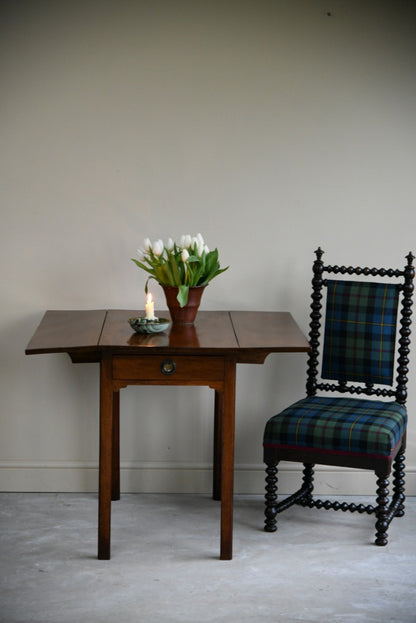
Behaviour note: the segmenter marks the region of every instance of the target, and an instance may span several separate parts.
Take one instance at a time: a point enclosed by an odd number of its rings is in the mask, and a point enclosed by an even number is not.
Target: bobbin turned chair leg
[[[304,467],[303,472],[303,485],[302,489],[306,492],[303,497],[303,502],[305,506],[312,502],[313,495],[314,481],[314,464],[308,463],[304,463],[303,466]]]
[[[389,482],[388,478],[381,477],[377,479],[377,487],[376,509],[375,511],[377,519],[376,524],[376,533],[375,544],[379,546],[384,546],[388,544],[387,533],[389,524],[388,517],[388,503],[389,499],[388,497],[389,489],[388,491]]]
[[[405,498],[404,490],[405,480],[405,471],[404,473],[405,465],[405,454],[403,448],[397,455],[393,464],[393,502],[400,501],[395,514],[395,517],[400,517],[404,516],[405,512],[405,504],[404,506]]]
[[[265,513],[265,520],[264,531],[269,532],[275,532],[277,529],[277,523],[276,519],[277,511],[277,485],[278,479],[277,475],[278,471],[277,464],[273,463],[266,466],[266,483],[265,506],[266,504]]]

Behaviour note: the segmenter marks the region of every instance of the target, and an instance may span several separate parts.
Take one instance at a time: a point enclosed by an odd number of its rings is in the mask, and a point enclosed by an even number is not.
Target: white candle
[[[148,293],[147,297],[147,301],[145,306],[146,318],[148,320],[155,320],[154,309],[154,300],[153,302],[151,293]]]

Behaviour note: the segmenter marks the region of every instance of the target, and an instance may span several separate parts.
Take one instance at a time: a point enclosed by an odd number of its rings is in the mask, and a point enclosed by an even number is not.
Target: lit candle
[[[154,309],[154,300],[153,302],[151,293],[148,293],[147,297],[147,301],[145,306],[146,316],[146,320],[155,320]]]

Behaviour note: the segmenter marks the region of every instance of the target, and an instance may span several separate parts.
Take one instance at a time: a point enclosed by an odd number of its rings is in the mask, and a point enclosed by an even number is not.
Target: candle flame
[[[153,302],[152,301],[152,295],[153,294],[149,293],[147,295],[147,303]]]

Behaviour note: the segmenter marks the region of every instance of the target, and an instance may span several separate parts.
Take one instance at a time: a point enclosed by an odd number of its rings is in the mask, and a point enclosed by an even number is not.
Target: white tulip
[[[201,257],[203,253],[204,249],[204,244],[199,242],[197,242],[197,252],[199,257]]]
[[[186,263],[186,262],[189,257],[189,251],[188,253],[187,249],[183,249],[181,256],[183,262]]]
[[[172,238],[168,238],[166,245],[166,247],[168,250],[172,250],[174,246],[174,242],[173,242]]]
[[[154,255],[158,256],[162,255],[164,249],[164,245],[162,240],[161,239],[154,241],[152,248]]]
[[[189,247],[192,243],[192,237],[188,234],[184,235],[183,234],[181,238],[181,242],[180,246],[184,248]]]
[[[152,245],[151,246],[151,242],[149,238],[145,238],[144,241],[144,249],[147,253],[149,251]]]
[[[204,240],[201,234],[199,232],[196,237],[198,245],[203,247],[204,245]]]
[[[204,248],[205,253],[208,254],[210,251],[207,245],[205,245]]]

